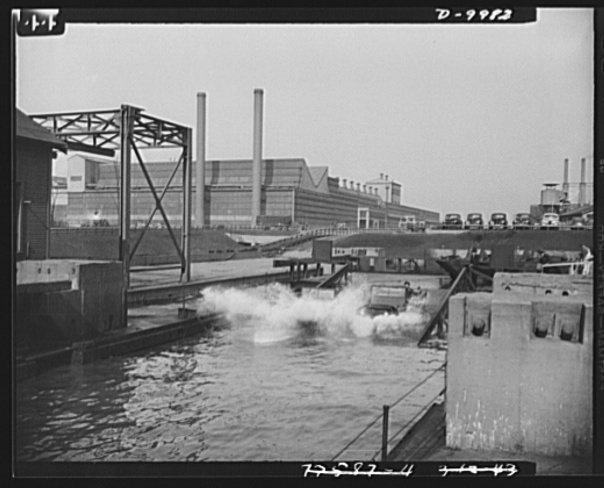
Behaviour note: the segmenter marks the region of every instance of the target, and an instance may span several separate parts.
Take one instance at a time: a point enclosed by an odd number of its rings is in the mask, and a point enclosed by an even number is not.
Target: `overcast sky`
[[[303,157],[309,166],[329,166],[329,175],[364,182],[385,173],[403,185],[403,203],[442,212],[527,212],[530,204],[538,203],[543,182],[562,182],[564,157],[570,159],[570,183],[579,182],[581,158],[587,158],[589,183],[593,173],[593,15],[591,9],[539,9],[537,23],[509,25],[314,24],[304,25],[210,25],[69,24],[63,37],[17,38],[17,106],[28,114],[119,108],[123,103],[143,107],[148,114],[196,128],[196,92],[207,92],[207,159],[252,158],[253,89],[264,88],[264,158]]]

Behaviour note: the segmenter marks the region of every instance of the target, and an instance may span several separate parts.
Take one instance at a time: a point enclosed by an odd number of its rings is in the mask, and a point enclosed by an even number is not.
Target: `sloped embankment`
[[[85,228],[83,229],[53,229],[51,233],[51,257],[58,259],[81,259],[116,260],[119,256],[119,234],[118,229],[108,228]],[[232,253],[246,248],[224,234],[224,232],[208,230],[196,230],[192,230],[190,243],[192,257],[209,255],[215,251],[222,253]],[[160,257],[177,257],[176,250],[168,231],[164,229],[149,229],[145,234],[136,252],[134,259],[134,265],[145,256]],[[140,230],[133,230],[130,246],[132,247],[140,235]],[[176,240],[180,243],[180,231],[176,228],[175,233]]]

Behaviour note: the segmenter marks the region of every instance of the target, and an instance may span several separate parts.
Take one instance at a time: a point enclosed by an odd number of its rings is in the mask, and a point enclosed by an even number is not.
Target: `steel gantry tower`
[[[112,157],[118,152],[120,156],[119,258],[122,263],[124,292],[123,301],[123,311],[127,314],[126,294],[130,283],[130,264],[156,212],[160,212],[180,260],[180,281],[190,281],[191,276],[190,249],[192,172],[192,129],[146,114],[143,109],[129,105],[122,105],[120,109],[48,114],[30,115],[30,118],[51,131],[58,137],[67,143],[68,150],[85,152]],[[136,157],[155,201],[155,205],[135,243],[130,247],[131,187],[131,176],[132,154]],[[159,194],[154,186],[141,154],[141,149],[152,149],[181,148],[181,153],[165,186]],[[182,195],[183,211],[180,242],[177,238],[162,204],[162,200],[180,168],[182,176]]]

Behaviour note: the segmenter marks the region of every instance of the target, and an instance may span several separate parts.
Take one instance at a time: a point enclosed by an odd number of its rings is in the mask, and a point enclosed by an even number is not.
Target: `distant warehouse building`
[[[263,159],[262,164],[259,226],[287,226],[298,225],[312,227],[341,225],[363,228],[397,227],[402,218],[411,215],[428,225],[439,223],[439,216],[437,212],[401,204],[402,186],[383,174],[377,179],[362,183],[330,176],[327,167],[309,167],[303,158],[285,158],[281,159]],[[55,225],[89,225],[96,220],[106,225],[116,225],[119,217],[119,162],[76,153],[68,159],[68,171],[66,184],[58,181],[53,191]],[[205,227],[250,227],[252,220],[252,160],[214,160],[205,162]],[[134,226],[143,225],[155,207],[155,201],[140,166],[133,161],[132,174],[131,220]],[[172,225],[179,227],[182,221],[182,177],[176,176],[167,190],[162,203]],[[161,194],[174,170],[175,162],[147,162],[145,164],[157,193]],[[192,163],[193,199],[196,185],[196,164]],[[154,217],[154,225],[162,225],[161,215],[158,211]],[[192,226],[199,226],[193,216]]]

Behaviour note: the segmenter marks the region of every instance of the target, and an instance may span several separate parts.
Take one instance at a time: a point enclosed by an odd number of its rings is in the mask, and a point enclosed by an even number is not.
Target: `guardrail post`
[[[383,413],[382,436],[382,442],[381,457],[381,461],[384,462],[387,460],[388,440],[388,435],[389,413],[389,406],[384,404],[383,409]]]

